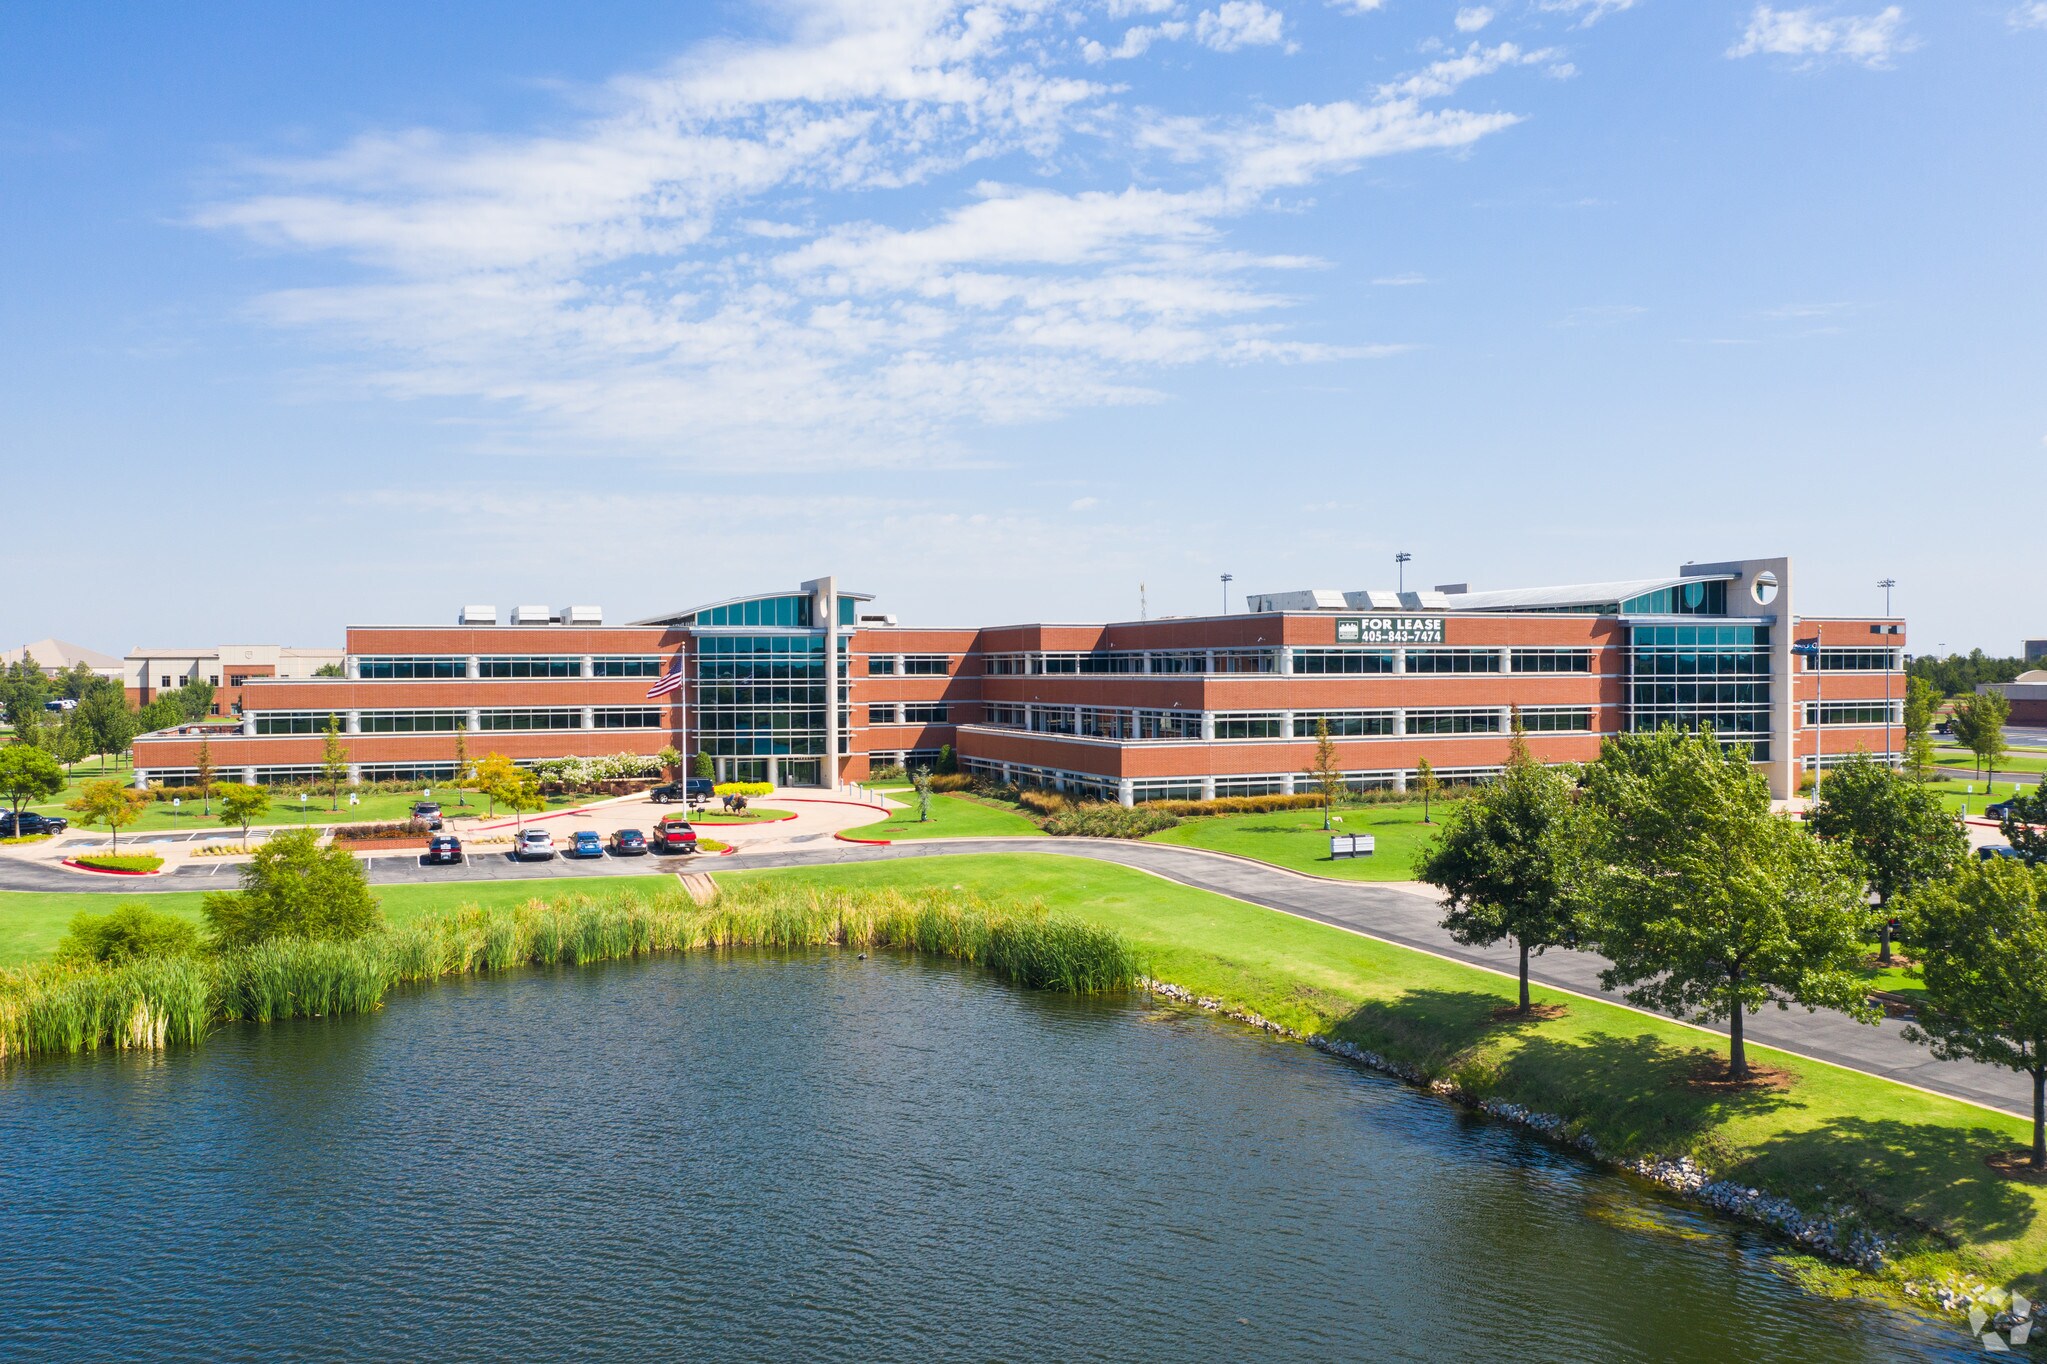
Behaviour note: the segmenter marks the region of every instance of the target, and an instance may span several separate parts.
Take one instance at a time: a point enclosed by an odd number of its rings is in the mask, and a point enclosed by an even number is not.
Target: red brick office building
[[[1550,763],[1593,759],[1603,735],[1667,724],[1711,724],[1724,741],[1748,743],[1780,795],[1796,789],[1799,772],[1862,750],[1894,760],[1902,747],[1903,625],[1898,620],[1795,617],[1791,612],[1791,564],[1781,559],[1689,566],[1667,578],[1512,591],[1304,592],[1251,596],[1243,613],[1093,625],[1045,624],[929,629],[902,626],[829,580],[611,627],[592,608],[521,608],[503,625],[489,608],[468,608],[457,625],[350,627],[342,679],[246,679],[238,726],[204,736],[221,777],[273,782],[316,776],[329,715],[335,717],[357,777],[432,782],[452,777],[458,730],[472,760],[494,750],[518,760],[663,750],[710,753],[722,778],[829,787],[863,779],[882,763],[931,761],[950,744],[964,769],[1123,802],[1304,789],[1319,726],[1327,726],[1347,779],[1359,787],[1405,787],[1422,757],[1447,778],[1486,776],[1503,764],[1515,715],[1535,756]],[[201,735],[169,731],[136,741],[137,781],[189,780]]]

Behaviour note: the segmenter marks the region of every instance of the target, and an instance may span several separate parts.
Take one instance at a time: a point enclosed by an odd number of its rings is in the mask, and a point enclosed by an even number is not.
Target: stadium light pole
[[[1887,634],[1887,658],[1885,671],[1886,685],[1886,761],[1889,766],[1894,756],[1892,730],[1892,686],[1891,677],[1895,664],[1895,658],[1888,644]],[[1891,617],[1891,591],[1896,585],[1896,579],[1887,577],[1878,583],[1885,593],[1885,618],[1887,627]]]
[[[1234,576],[1230,573],[1222,573],[1220,577],[1222,596],[1222,614],[1227,615],[1229,611],[1228,603],[1229,599],[1229,588]]]
[[[1404,591],[1404,566],[1413,558],[1412,554],[1406,551],[1398,551],[1394,557],[1397,566],[1398,582],[1398,590]]]

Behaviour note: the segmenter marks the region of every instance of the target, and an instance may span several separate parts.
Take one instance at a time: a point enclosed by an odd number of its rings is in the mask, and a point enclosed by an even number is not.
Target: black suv
[[[68,820],[59,816],[47,816],[31,811],[21,812],[18,822],[11,811],[0,811],[0,837],[29,836],[60,833],[68,829]]]
[[[442,807],[436,802],[421,801],[413,804],[411,811],[411,817],[413,821],[424,823],[429,830],[440,830],[443,825]]]

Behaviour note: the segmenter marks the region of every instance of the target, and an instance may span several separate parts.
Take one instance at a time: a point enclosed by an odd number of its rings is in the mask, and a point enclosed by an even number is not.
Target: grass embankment
[[[1985,1155],[2027,1143],[2031,1126],[2021,1120],[1752,1044],[1750,1058],[1789,1075],[1789,1088],[1729,1092],[1695,1088],[1690,1081],[1701,1060],[1724,1058],[1724,1039],[1621,1007],[1536,987],[1536,1001],[1566,1006],[1563,1016],[1541,1021],[1496,1020],[1495,1011],[1514,1002],[1514,983],[1505,977],[1111,866],[1042,855],[996,855],[719,875],[726,887],[753,881],[817,888],[962,886],[1002,888],[1115,930],[1130,941],[1156,976],[1310,1033],[1327,1033],[1446,1078],[1479,1095],[1563,1116],[1613,1157],[1689,1155],[1717,1174],[1777,1192],[1815,1210],[1840,1203],[1867,1208],[1877,1229],[1904,1237],[1893,1263],[1897,1278],[1925,1279],[1956,1269],[2039,1290],[2047,1280],[2047,1187],[2008,1181],[1985,1168]]]
[[[2012,749],[1998,760],[1997,773],[2018,772],[2039,775],[2047,772],[2047,755],[2034,750]],[[1980,762],[1970,750],[1951,748],[1937,748],[1934,755],[1937,763],[1944,767],[1980,770]]]
[[[0,968],[20,966],[48,957],[63,936],[72,916],[84,910],[101,914],[130,899],[117,893],[73,892],[0,892]],[[428,914],[468,905],[492,908],[526,903],[542,893],[530,879],[495,881],[452,881],[440,884],[380,886],[373,888],[389,924],[405,926]],[[205,891],[141,892],[132,897],[156,911],[174,914],[204,929],[201,905]],[[604,880],[606,894],[614,890],[653,894],[676,886],[670,875],[653,874]],[[223,872],[221,890],[233,890],[237,882]]]
[[[857,826],[846,831],[849,837],[896,841],[942,838],[1042,836],[1043,831],[1027,816],[1013,807],[954,794],[932,795],[929,821],[919,822],[913,795],[896,797],[910,801],[911,809],[896,812],[884,823]]]
[[[1147,840],[1228,853],[1319,876],[1366,881],[1408,880],[1416,854],[1441,828],[1450,808],[1449,802],[1433,801],[1429,813],[1432,823],[1422,822],[1423,806],[1418,802],[1338,808],[1337,815],[1344,822],[1325,833],[1322,812],[1314,809],[1191,818],[1172,828],[1147,836]],[[1370,857],[1331,859],[1329,852],[1330,833],[1369,834],[1376,839],[1376,852]]]
[[[1016,984],[1076,994],[1129,988],[1140,974],[1140,961],[1115,932],[1014,900],[993,902],[943,887],[813,890],[797,886],[761,884],[740,888],[703,907],[674,887],[647,898],[630,893],[437,912],[347,943],[289,940],[213,955],[150,958],[121,966],[70,967],[54,962],[0,976],[0,1059],[198,1043],[212,1024],[372,1011],[393,986],[529,966],[577,965],[668,952],[746,948],[783,950],[832,946],[913,951],[969,962]]]

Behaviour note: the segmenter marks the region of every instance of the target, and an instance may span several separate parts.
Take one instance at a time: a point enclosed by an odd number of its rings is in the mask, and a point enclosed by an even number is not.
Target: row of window
[[[1046,733],[1123,741],[1199,741],[1203,735],[1200,712],[1004,704],[986,706],[984,724]],[[1288,717],[1281,712],[1218,712],[1213,718],[1215,740],[1276,740],[1316,738],[1322,724],[1332,738],[1389,737],[1399,734],[1398,717],[1393,710],[1294,712],[1289,733]],[[1407,709],[1405,734],[1503,733],[1508,727],[1504,713],[1497,708]],[[1542,733],[1589,733],[1594,731],[1594,710],[1584,706],[1524,707],[1520,713],[1524,730]]]
[[[469,656],[360,656],[356,661],[358,678],[369,680],[411,680],[460,679],[469,676]],[[584,676],[582,655],[477,655],[476,677],[493,679],[576,678]],[[665,673],[673,660],[668,655],[604,655],[590,657],[590,675],[602,678],[658,677]]]
[[[1898,666],[1896,651],[1880,648],[1823,648],[1813,661],[1819,671],[1879,672],[1896,670]]]
[[[471,711],[459,709],[375,710],[357,712],[357,733],[451,732],[472,726]],[[548,707],[544,708],[478,708],[474,713],[474,728],[484,731],[583,729],[584,707]],[[254,716],[255,733],[269,735],[323,733],[332,717],[338,728],[345,728],[340,716],[330,712],[263,712]],[[665,723],[660,707],[590,707],[592,729],[660,729]]]
[[[869,676],[945,676],[951,673],[950,659],[944,655],[869,655],[867,670]]]
[[[1130,788],[1134,803],[1161,800],[1198,800],[1210,795],[1217,797],[1267,795],[1307,789],[1308,778],[1290,773],[1220,775],[1209,779],[1183,776],[1131,779]],[[963,757],[960,764],[968,773],[999,781],[1046,789],[1111,802],[1120,798],[1119,780],[1097,774]],[[1387,790],[1417,779],[1413,771],[1362,771],[1342,773],[1345,786],[1354,791]],[[1436,776],[1447,785],[1461,786],[1491,779],[1500,773],[1499,767],[1436,768]]]
[[[1805,725],[1848,726],[1877,726],[1902,723],[1901,706],[1879,701],[1866,701],[1807,703],[1805,709]]]
[[[869,723],[875,725],[902,724],[941,724],[949,722],[949,705],[942,703],[910,703],[899,705],[869,705],[868,710]]]

